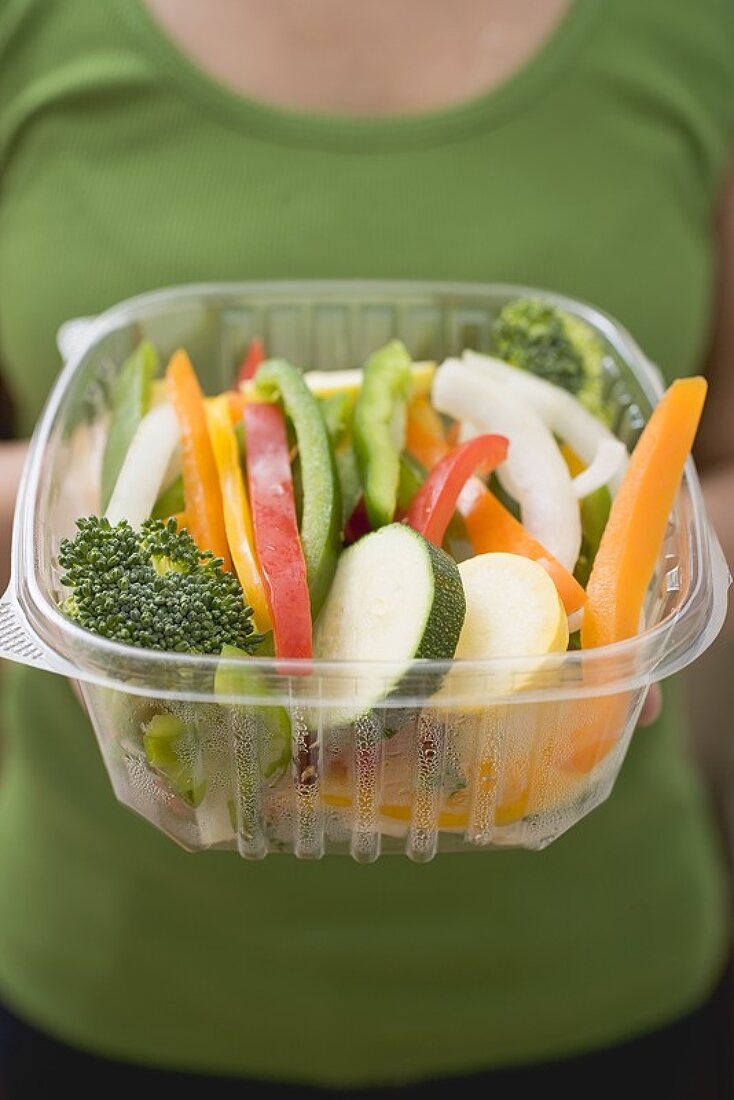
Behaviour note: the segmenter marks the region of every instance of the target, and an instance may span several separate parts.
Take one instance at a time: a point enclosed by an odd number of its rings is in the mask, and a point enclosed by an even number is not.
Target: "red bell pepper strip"
[[[503,435],[485,434],[474,438],[450,451],[432,470],[412,501],[406,517],[407,523],[435,545],[441,546],[448,525],[454,513],[459,496],[466,483],[479,466],[486,472],[503,462],[507,455],[508,441]]]
[[[251,342],[237,373],[237,386],[243,382],[253,379],[259,365],[264,361],[265,357],[263,342],[258,338],[254,338]]]
[[[254,403],[245,406],[243,413],[246,438],[247,474],[255,544],[273,626],[275,656],[282,658],[310,658],[312,654],[312,623],[305,562],[298,529],[288,444],[283,413],[277,405]]]

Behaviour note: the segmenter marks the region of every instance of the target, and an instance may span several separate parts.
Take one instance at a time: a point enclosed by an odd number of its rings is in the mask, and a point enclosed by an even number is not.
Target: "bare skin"
[[[335,0],[217,0],[216,6],[202,4],[200,0],[147,0],[150,11],[169,37],[200,67],[235,92],[288,108],[354,116],[421,113],[453,105],[478,95],[505,81],[537,52],[566,16],[572,0],[456,0],[450,5],[443,0],[373,0],[367,5]],[[708,509],[729,561],[734,563],[734,362],[734,173],[724,195],[717,232],[720,258],[718,288],[709,365],[710,395],[696,451]],[[24,444],[0,444],[0,584],[7,574],[12,507],[21,468]],[[656,688],[649,695],[639,724],[654,722],[660,711],[660,691]]]

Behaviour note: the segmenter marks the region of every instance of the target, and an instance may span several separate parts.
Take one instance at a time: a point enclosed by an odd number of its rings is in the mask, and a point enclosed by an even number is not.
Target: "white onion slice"
[[[616,439],[604,439],[599,444],[596,455],[592,463],[573,479],[573,488],[577,499],[582,499],[602,487],[613,483],[620,471],[624,469],[628,457],[626,448],[622,442]]]
[[[582,606],[568,615],[568,628],[569,634],[573,634],[580,629],[583,621],[584,608]]]
[[[572,395],[561,387],[496,358],[468,350],[463,353],[463,362],[480,376],[488,377],[511,388],[513,393],[527,403],[543,420],[547,427],[571,447],[588,468],[594,463],[600,444],[604,441],[618,441],[616,436]],[[627,464],[627,448],[622,460],[610,483],[611,492],[616,492]]]
[[[140,422],[128,449],[107,509],[106,517],[113,526],[125,518],[136,529],[150,515],[179,442],[179,424],[171,404],[161,404],[155,406]]]
[[[529,532],[551,552],[569,571],[573,570],[580,549],[582,536],[579,508],[569,471],[551,432],[533,410],[525,406],[509,388],[471,369],[459,359],[448,359],[439,367],[433,380],[432,397],[434,407],[462,422],[462,439],[485,432],[503,434],[510,440],[507,459],[496,470],[503,486],[520,504],[523,523]]]

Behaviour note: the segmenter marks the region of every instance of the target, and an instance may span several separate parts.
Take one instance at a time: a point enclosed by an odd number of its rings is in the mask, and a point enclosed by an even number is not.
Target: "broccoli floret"
[[[254,631],[251,608],[246,605],[243,592],[235,574],[222,571],[222,562],[209,551],[201,551],[186,530],[178,533],[175,521],[147,520],[137,532],[124,520],[113,527],[106,519],[94,516],[78,519],[75,539],[63,539],[58,559],[65,572],[60,582],[73,591],[62,604],[63,612],[85,629],[117,642],[145,649],[201,654],[217,654],[226,643],[252,652],[262,639]]]
[[[602,389],[604,348],[593,329],[582,320],[541,299],[522,298],[514,300],[505,305],[494,322],[493,333],[497,354],[505,361],[535,374],[571,392],[591,411],[603,417]]]

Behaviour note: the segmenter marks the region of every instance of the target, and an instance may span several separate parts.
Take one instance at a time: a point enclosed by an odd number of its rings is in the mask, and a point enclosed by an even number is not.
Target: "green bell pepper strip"
[[[399,464],[399,477],[397,493],[397,508],[402,513],[407,512],[413,500],[426,478],[427,472],[421,463],[405,450],[400,457]]]
[[[264,743],[260,745],[260,774],[271,785],[275,785],[284,774],[291,760],[291,723],[287,710],[281,706],[270,704],[264,678],[247,653],[237,647],[225,644],[220,652],[223,658],[239,660],[236,668],[219,664],[215,676],[215,694],[229,696],[243,695],[262,698],[263,706],[230,704],[260,720],[265,733]]]
[[[158,497],[151,514],[151,518],[165,520],[172,516],[184,512],[184,501],[183,480],[180,474]]]
[[[325,599],[334,575],[341,546],[341,530],[342,512],[340,488],[332,446],[319,403],[304,381],[301,371],[285,361],[272,359],[265,362],[258,368],[255,378],[256,389],[268,400],[280,399],[294,427],[298,448],[303,496],[303,507],[300,534],[306,568],[313,620],[315,619]]]
[[[376,529],[393,521],[395,515],[399,477],[399,459],[405,443],[407,402],[412,389],[412,362],[409,354],[402,342],[394,340],[374,354],[365,364],[363,384],[357,397],[354,415],[354,447],[363,488],[366,509],[372,528]]]
[[[102,462],[101,481],[101,515],[106,511],[126,455],[142,417],[150,410],[152,383],[161,366],[156,349],[149,341],[143,341],[123,365],[113,387],[111,410],[111,420]]]
[[[174,792],[193,808],[200,805],[206,790],[206,783],[195,775],[195,767],[198,757],[198,745],[195,737],[182,721],[173,714],[166,712],[154,715],[144,731],[143,746],[147,760],[152,769],[164,778]]]
[[[320,399],[325,422],[332,442],[338,479],[340,484],[342,507],[342,529],[343,531],[362,494],[361,482],[352,441],[352,432],[354,408],[354,397],[345,391]]]
[[[611,496],[607,486],[602,486],[581,500],[580,509],[582,532],[582,544],[574,571],[574,577],[582,586],[586,587],[611,507]]]
[[[351,441],[354,406],[354,397],[349,393],[345,391],[318,398],[327,429],[335,449],[348,445]]]

